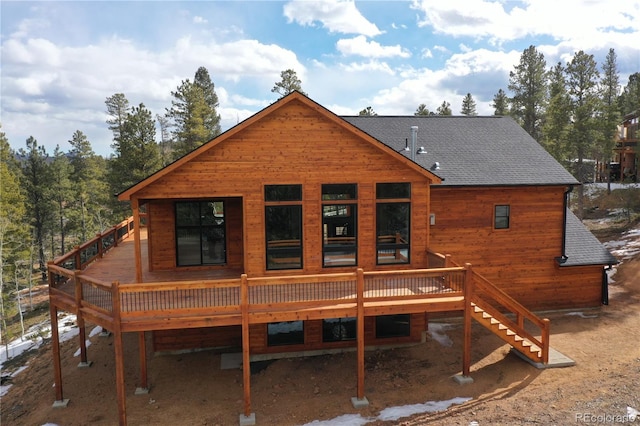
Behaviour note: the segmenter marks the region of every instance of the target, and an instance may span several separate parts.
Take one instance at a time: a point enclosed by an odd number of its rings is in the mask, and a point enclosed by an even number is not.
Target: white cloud
[[[485,0],[451,0],[444,2],[437,0],[415,0],[411,6],[424,14],[418,25],[432,27],[436,33],[457,36],[464,36],[489,40],[495,44],[531,36],[549,36],[555,39],[581,41],[586,49],[598,42],[599,37],[613,31],[617,32],[624,31],[629,37],[629,44],[640,36],[640,21],[636,18],[640,12],[640,0],[619,1],[601,0],[534,0],[525,0],[505,2]]]
[[[194,16],[193,19],[193,23],[198,24],[207,24],[208,22],[208,20],[203,17],[199,16]]]
[[[433,58],[433,54],[431,50],[428,48],[424,48],[422,51],[421,57],[424,58]]]
[[[367,41],[365,36],[361,35],[350,39],[342,39],[338,41],[336,47],[339,52],[346,56],[356,55],[365,57],[376,58],[389,58],[394,57],[407,58],[411,56],[410,52],[399,45],[391,46],[383,46],[374,41]]]
[[[370,37],[378,35],[382,33],[375,24],[368,21],[358,10],[353,0],[316,0],[312,1],[298,0],[292,0],[284,6],[284,15],[287,19],[289,23],[294,22],[304,26],[313,26],[316,21],[320,22],[322,26],[332,32],[352,34],[362,34]]]
[[[387,63],[374,60],[369,60],[371,61],[356,63],[356,62],[346,65],[342,65],[343,69],[348,72],[364,72],[371,71],[382,72],[391,75],[395,74],[395,72]]]

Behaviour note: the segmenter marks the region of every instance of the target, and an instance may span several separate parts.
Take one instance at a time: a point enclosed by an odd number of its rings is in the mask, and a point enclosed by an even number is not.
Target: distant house
[[[612,181],[629,182],[638,182],[638,176],[639,158],[638,151],[640,111],[636,111],[626,115],[618,129],[618,133],[614,150],[614,160],[612,164],[611,173]]]
[[[121,424],[126,422],[121,334],[127,332],[140,332],[141,354],[146,354],[144,332],[152,332],[154,351],[175,351],[213,347],[242,352],[244,364],[245,417],[251,414],[249,360],[298,352],[310,354],[356,347],[358,354],[356,402],[364,400],[364,349],[368,346],[420,342],[427,327],[428,316],[451,312],[464,317],[463,377],[469,374],[472,318],[478,321],[532,360],[544,363],[548,360],[549,323],[531,312],[535,310],[593,307],[607,301],[606,267],[617,262],[567,208],[567,196],[578,182],[510,118],[502,117],[390,116],[340,117],[295,91],[119,195],[120,200],[132,202],[133,216],[106,245],[102,238],[80,248],[96,247],[93,257],[76,252],[50,264],[52,319],[59,308],[77,313],[83,329],[85,319],[113,331],[115,337],[117,385]],[[135,236],[84,270],[87,260],[102,256],[102,248],[121,241],[126,232]],[[56,375],[56,400],[63,400],[61,376]],[[146,363],[142,355],[140,384],[146,388]],[[539,331],[531,335],[523,324],[525,320]],[[54,344],[54,360],[59,367],[59,354]]]

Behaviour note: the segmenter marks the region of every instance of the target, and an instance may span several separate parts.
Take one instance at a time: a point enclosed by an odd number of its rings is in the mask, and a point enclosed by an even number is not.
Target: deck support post
[[[78,365],[79,368],[84,368],[89,367],[93,364],[87,360],[86,330],[86,327],[82,312],[83,289],[81,279],[79,276],[81,271],[77,269],[74,273],[75,288],[76,308],[77,306],[76,321],[79,332],[80,361]]]
[[[356,409],[370,405],[364,394],[365,359],[365,345],[364,314],[364,272],[362,268],[358,268],[356,277],[357,295],[357,319],[356,317],[357,332],[357,396],[352,399],[352,404]]]
[[[143,281],[141,251],[140,219],[139,206],[139,202],[137,198],[131,198],[131,204],[133,212],[134,228],[134,254],[136,273],[136,283],[142,283]]]
[[[468,378],[470,374],[471,356],[471,337],[472,315],[471,309],[472,309],[471,301],[474,291],[473,284],[473,276],[472,265],[466,262],[465,267],[465,276],[464,299],[464,327],[463,350],[463,357],[462,376]]]
[[[52,344],[54,375],[55,391],[55,400],[53,404],[54,408],[67,406],[69,401],[68,399],[65,400],[63,396],[62,373],[61,368],[60,347],[58,327],[58,309],[56,305],[50,302],[51,338]],[[49,274],[50,278],[53,274]]]
[[[145,332],[141,330],[138,334],[139,351],[140,369],[140,383],[138,388],[136,388],[135,393],[136,395],[147,394],[149,393],[147,369],[146,346]]]
[[[119,282],[115,281],[112,285],[113,314],[114,320],[113,334],[114,338],[116,389],[118,405],[118,417],[120,426],[126,426],[127,422],[126,415],[126,391],[124,369],[124,361],[123,340],[120,317],[120,303]]]
[[[247,274],[241,274],[240,301],[242,323],[242,352],[244,404],[244,408],[243,412],[240,416],[239,422],[241,426],[255,425],[255,413],[251,413],[251,392],[250,388],[251,384],[250,349],[249,326],[249,296],[248,279]]]

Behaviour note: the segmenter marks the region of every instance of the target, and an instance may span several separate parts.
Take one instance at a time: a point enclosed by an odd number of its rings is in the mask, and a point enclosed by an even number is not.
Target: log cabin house
[[[481,323],[534,362],[547,363],[549,350],[549,323],[531,311],[592,307],[608,301],[605,268],[617,262],[567,208],[569,193],[578,182],[512,119],[505,117],[401,116],[338,116],[295,91],[119,195],[119,199],[131,202],[133,217],[49,265],[56,403],[64,404],[56,315],[59,309],[78,314],[82,363],[88,363],[84,328],[87,321],[113,332],[120,424],[126,424],[126,390],[123,369],[122,333],[139,333],[140,389],[148,388],[146,366],[146,333],[150,333],[154,352],[215,348],[242,353],[244,406],[239,422],[252,424],[249,361],[294,352],[309,354],[356,348],[358,365],[353,367],[357,388],[354,405],[364,404],[364,348],[420,342],[432,315],[445,314],[463,317],[464,331],[461,377],[470,376],[471,320]]]

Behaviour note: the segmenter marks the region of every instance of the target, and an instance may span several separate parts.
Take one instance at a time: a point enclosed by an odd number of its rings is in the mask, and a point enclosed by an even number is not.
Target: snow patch
[[[578,317],[586,319],[591,318],[598,318],[598,315],[595,314],[591,315],[584,314],[583,312],[571,312],[564,315],[569,316],[578,316]]]
[[[421,404],[414,404],[402,406],[390,407],[383,409],[377,417],[371,417],[365,418],[358,414],[353,414],[343,415],[330,420],[322,421],[316,420],[302,426],[360,426],[379,421],[395,421],[401,418],[408,417],[418,414],[443,411],[456,404],[462,404],[473,399],[468,397],[456,397],[449,400],[443,401],[431,401]]]
[[[429,335],[436,341],[445,347],[452,347],[453,343],[452,339],[444,332],[454,326],[449,324],[439,323],[429,323],[428,330]]]

